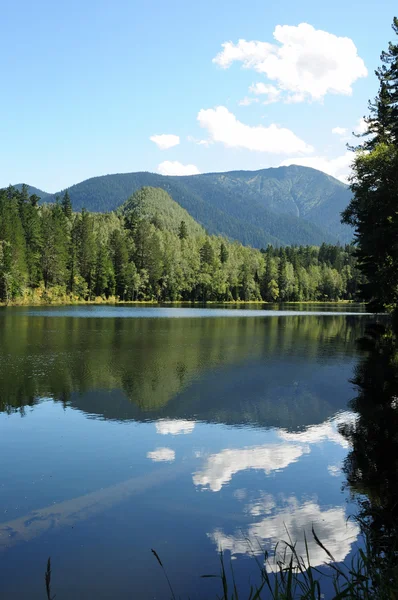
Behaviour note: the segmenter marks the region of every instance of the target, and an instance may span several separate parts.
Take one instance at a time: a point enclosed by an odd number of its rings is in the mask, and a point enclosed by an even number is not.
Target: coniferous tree
[[[46,288],[50,285],[65,285],[68,279],[68,229],[66,223],[66,218],[61,207],[58,203],[52,206],[46,207],[42,214],[43,232],[45,232],[45,242],[43,246],[41,261],[44,283]]]
[[[222,238],[206,235],[200,227],[186,217],[188,236],[182,244],[173,211],[179,214],[181,209],[169,205],[172,201],[163,190],[146,189],[144,194],[127,203],[128,210],[107,214],[89,214],[86,210],[67,219],[62,203],[39,206],[37,196],[28,197],[26,187],[20,192],[11,187],[0,192],[0,300],[8,302],[27,294],[38,299],[42,298],[42,287],[47,288],[43,299],[62,298],[71,293],[70,299],[90,299],[93,295],[108,298],[115,294],[122,300],[233,300],[252,300],[279,301],[347,298],[355,300],[361,279],[352,246],[293,247],[282,250],[271,246],[262,252]]]
[[[126,237],[119,230],[115,230],[111,237],[111,243],[114,275],[115,277],[115,293],[120,299],[125,300],[127,288],[127,277],[126,270],[129,259],[128,247]]]
[[[28,274],[28,283],[30,287],[37,287],[42,279],[42,272],[41,257],[44,241],[43,237],[42,224],[39,211],[37,209],[37,196],[31,196],[28,202],[24,203],[21,214],[21,218],[24,231],[26,246],[26,258]]]
[[[94,268],[96,259],[95,252],[95,243],[92,218],[90,214],[83,208],[79,219],[77,228],[78,260],[79,272],[87,284],[88,294],[91,295],[93,284]]]
[[[184,240],[188,237],[188,233],[187,226],[184,220],[182,220],[179,227],[178,238],[179,236],[180,240]]]
[[[62,208],[65,215],[69,220],[72,218],[72,205],[69,194],[68,190],[66,190],[62,199]]]
[[[94,277],[94,291],[96,296],[112,296],[115,291],[115,280],[112,262],[107,248],[105,244],[100,244],[97,254]]]
[[[356,242],[360,266],[368,281],[362,285],[362,293],[375,309],[383,309],[386,305],[397,306],[398,300],[398,104],[398,43],[390,42],[388,51],[381,54],[382,66],[376,72],[380,82],[379,94],[375,101],[370,104],[370,116],[366,121],[368,128],[365,133],[366,141],[356,148],[351,185],[353,197],[349,205],[342,215],[344,222],[353,225],[356,230]],[[394,18],[393,27],[394,33],[398,36],[398,19]]]
[[[222,241],[220,248],[220,260],[222,264],[224,264],[228,261],[229,255],[226,245]]]

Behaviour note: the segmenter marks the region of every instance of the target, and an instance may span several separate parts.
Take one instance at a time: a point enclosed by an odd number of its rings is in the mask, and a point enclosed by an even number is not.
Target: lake
[[[356,547],[360,529],[348,516],[355,511],[341,468],[349,447],[338,426],[354,419],[347,406],[355,391],[349,381],[360,356],[355,342],[372,318],[351,304],[338,313],[330,306],[277,311],[239,308],[72,307],[0,308],[0,597],[33,600],[45,598],[44,575],[47,558],[51,556],[53,573],[52,586],[57,599],[170,598],[167,583],[151,549],[158,551],[178,597],[213,598],[220,589],[217,580],[199,578],[204,574],[219,572],[219,549],[232,557],[238,583],[246,592],[257,571],[253,555],[272,548],[289,533],[301,554],[305,551],[303,531],[308,535],[313,565],[322,565],[326,555],[311,539],[311,526],[338,561],[349,561]]]

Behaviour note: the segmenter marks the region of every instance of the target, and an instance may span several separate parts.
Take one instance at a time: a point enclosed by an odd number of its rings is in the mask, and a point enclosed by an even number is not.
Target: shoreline
[[[348,305],[352,304],[357,305],[366,305],[365,301],[343,300],[306,301],[272,302],[254,300],[246,301],[242,300],[230,301],[168,301],[162,302],[154,300],[125,301],[117,300],[113,299],[73,300],[59,300],[38,302],[25,299],[8,302],[9,303],[0,302],[0,308],[15,307],[70,306],[121,306],[125,305],[132,306],[137,306],[146,305],[163,307],[166,306],[206,306],[210,305],[227,306],[258,305],[276,306],[299,305]]]

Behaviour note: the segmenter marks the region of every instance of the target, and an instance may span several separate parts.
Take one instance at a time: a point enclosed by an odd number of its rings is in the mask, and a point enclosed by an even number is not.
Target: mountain
[[[350,199],[350,191],[346,185],[322,172],[306,167],[293,165],[286,167],[273,168],[256,171],[238,171],[178,177],[167,176],[146,172],[108,175],[89,179],[68,188],[74,209],[79,210],[84,207],[91,211],[104,212],[113,210],[122,204],[136,191],[144,186],[162,188],[199,223],[211,234],[221,234],[255,247],[264,247],[269,243],[277,245],[336,243],[346,243],[352,239],[352,228],[340,223],[340,213],[347,206]],[[52,201],[56,195],[44,197],[45,201]]]
[[[48,193],[33,186],[28,185],[28,191],[29,195],[31,195],[35,194],[41,198],[42,200],[46,200],[53,196],[51,195],[53,194]],[[13,185],[13,187],[19,190],[19,192],[24,184],[20,183],[18,184]]]

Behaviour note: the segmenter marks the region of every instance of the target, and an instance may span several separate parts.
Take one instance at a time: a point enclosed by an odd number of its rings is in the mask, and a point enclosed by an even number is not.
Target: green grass
[[[214,599],[221,600],[398,600],[398,594],[398,566],[393,563],[393,570],[389,569],[387,573],[383,568],[384,561],[375,560],[366,533],[364,535],[364,548],[357,551],[349,565],[342,565],[336,562],[333,556],[320,540],[312,528],[312,534],[316,543],[325,552],[325,562],[323,571],[312,565],[307,541],[305,537],[305,556],[298,555],[295,544],[291,539],[278,543],[271,554],[264,550],[260,559],[248,540],[252,556],[258,566],[258,580],[256,584],[248,584],[247,589],[242,592],[237,584],[232,559],[227,560],[226,555],[221,551],[219,555],[219,573],[200,575],[202,579],[219,579],[220,592]],[[173,600],[181,599],[187,596],[176,595],[176,589],[170,580],[165,566],[155,549],[151,550],[163,573],[165,580],[165,596]],[[54,600],[51,587],[52,567],[49,557],[45,574],[46,600]],[[326,586],[329,591],[326,597],[325,591]],[[207,593],[204,597],[211,598]]]
[[[305,542],[306,552],[304,557],[299,555],[288,533],[289,541],[279,542],[272,553],[264,551],[260,560],[248,541],[253,558],[258,566],[258,581],[256,585],[250,584],[244,592],[239,591],[236,581],[232,559],[227,560],[226,555],[221,551],[219,556],[220,564],[219,574],[202,574],[202,578],[218,579],[220,583],[220,594],[215,597],[219,600],[397,600],[398,592],[394,582],[383,571],[382,564],[372,557],[372,550],[364,534],[364,549],[359,549],[348,565],[342,565],[336,562],[333,556],[320,540],[312,528],[312,534],[316,543],[325,553],[325,568],[321,570],[311,565],[311,559],[306,537]],[[169,579],[166,570],[157,553],[153,551],[165,575],[171,594],[171,600],[176,600],[177,596]],[[325,593],[326,586],[329,591],[327,597]]]

